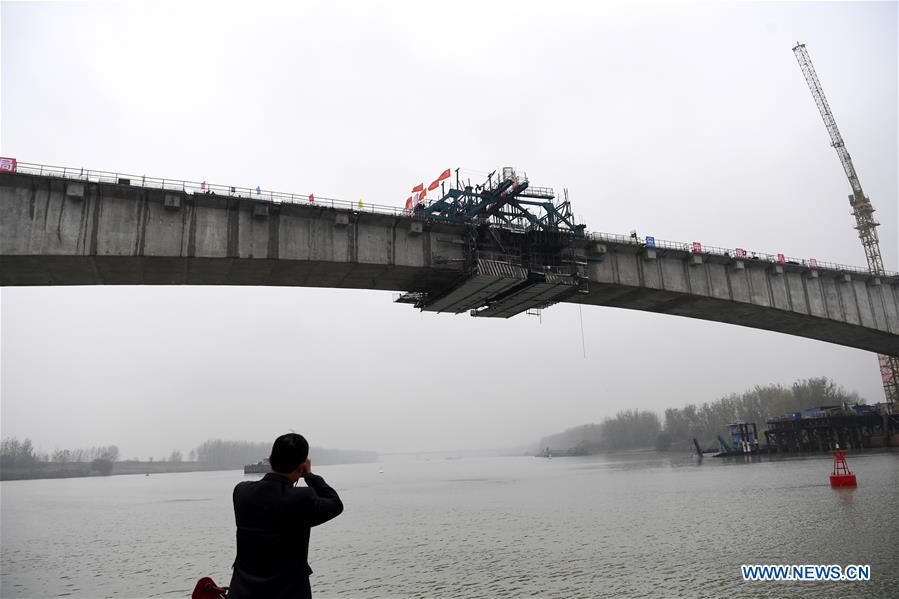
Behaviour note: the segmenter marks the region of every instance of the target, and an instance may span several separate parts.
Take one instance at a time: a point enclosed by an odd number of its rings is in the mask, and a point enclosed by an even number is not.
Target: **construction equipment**
[[[873,217],[874,209],[869,199],[863,191],[856,171],[845,145],[806,49],[805,44],[798,43],[792,48],[830,137],[832,144],[837,153],[850,184],[852,192],[848,197],[856,223],[856,228],[865,252],[869,271],[875,275],[885,274],[876,226],[880,225]],[[887,401],[899,406],[899,356],[878,355],[878,360],[882,381]]]
[[[493,171],[483,183],[472,186],[470,181],[460,181],[457,168],[454,184],[436,201],[428,205],[418,204],[414,215],[427,220],[465,224],[464,264],[460,277],[448,288],[433,292],[409,292],[398,298],[396,302],[412,304],[425,311],[457,313],[470,312],[471,316],[506,318],[525,312],[545,308],[579,292],[587,293],[587,257],[579,253],[577,241],[585,239],[585,225],[575,223],[566,191],[564,201],[557,201],[553,189],[530,186],[525,174],[506,166],[499,177]]]
[[[438,200],[424,208],[424,215],[429,219],[466,223],[490,224],[515,230],[537,229],[547,231],[566,231],[578,237],[584,237],[585,224],[575,225],[567,195],[564,201],[555,204],[555,193],[552,188],[531,187],[525,173],[518,174],[513,167],[504,167],[501,175],[494,180],[495,171],[489,174],[486,182],[472,187],[470,181],[464,184],[460,179],[456,168],[456,183]]]
[[[733,453],[733,451],[730,446],[729,446],[721,435],[717,435],[719,436],[717,437],[722,449],[722,452],[728,454]]]

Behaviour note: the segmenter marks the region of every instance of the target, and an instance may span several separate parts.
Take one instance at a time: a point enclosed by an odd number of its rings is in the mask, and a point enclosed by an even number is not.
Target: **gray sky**
[[[865,188],[878,212],[885,265],[897,270],[897,3],[791,3],[603,4],[545,2],[534,3],[366,3],[2,3],[1,152],[18,160],[321,195],[400,206],[413,185],[453,166],[486,172],[508,164],[527,171],[533,184],[569,189],[574,210],[590,230],[645,235],[865,265],[847,199],[849,187],[791,49],[798,39],[806,44]],[[565,305],[505,321],[420,313],[379,292],[292,288],[160,287],[2,288],[2,435],[32,438],[41,449],[117,443],[124,457],[164,456],[176,447],[186,452],[207,438],[267,440],[292,427],[320,446],[396,451],[511,446],[628,408],[661,409],[709,400],[759,384],[826,375],[874,402],[882,398],[874,354],[769,332],[612,308],[583,309],[587,359],[582,356],[578,307]]]

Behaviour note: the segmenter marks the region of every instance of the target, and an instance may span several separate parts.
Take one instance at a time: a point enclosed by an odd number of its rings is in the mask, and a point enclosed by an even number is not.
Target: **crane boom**
[[[816,73],[804,44],[797,44],[793,49],[794,53],[830,136],[833,146],[836,150],[853,191],[854,196],[864,198],[864,194],[859,180],[850,156],[847,150]]]
[[[828,103],[808,53],[804,44],[797,43],[793,51],[830,136],[832,144],[838,155],[852,190],[849,200],[856,223],[856,228],[864,249],[869,270],[872,274],[881,275],[885,273],[876,226],[880,225],[873,217],[874,209],[869,199],[864,193],[856,171]],[[887,400],[899,405],[899,356],[878,355],[881,376]]]

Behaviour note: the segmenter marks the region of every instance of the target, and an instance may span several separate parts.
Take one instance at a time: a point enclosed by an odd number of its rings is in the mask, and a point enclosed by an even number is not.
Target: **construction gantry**
[[[466,226],[463,275],[451,287],[432,293],[413,292],[402,295],[397,302],[413,304],[424,311],[458,313],[469,312],[472,316],[506,318],[531,310],[538,310],[554,304],[578,292],[587,293],[587,258],[576,250],[575,240],[584,238],[585,225],[575,223],[566,192],[564,201],[557,201],[553,189],[530,186],[526,175],[506,166],[497,177],[497,171],[492,172],[483,183],[475,185],[460,180],[457,168],[455,181],[440,199],[428,205],[419,204],[414,212],[427,220],[458,223]]]

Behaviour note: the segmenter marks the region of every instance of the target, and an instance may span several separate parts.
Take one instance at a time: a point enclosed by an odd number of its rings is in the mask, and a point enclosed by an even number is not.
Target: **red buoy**
[[[832,487],[857,487],[856,477],[849,469],[845,459],[845,450],[834,449],[834,460],[833,471],[830,477],[830,482]]]

